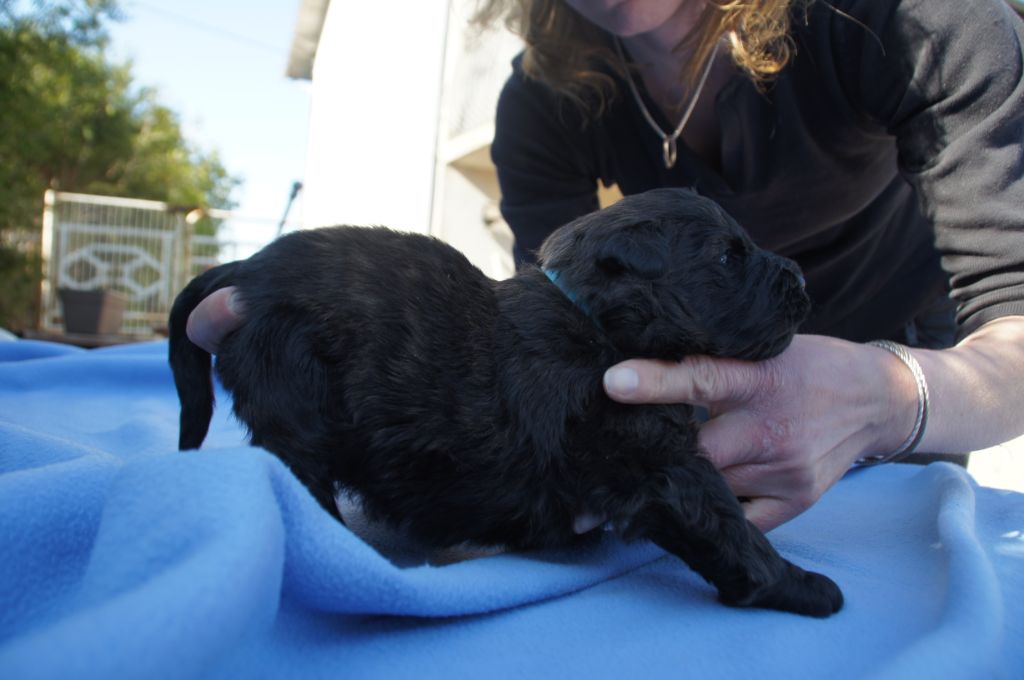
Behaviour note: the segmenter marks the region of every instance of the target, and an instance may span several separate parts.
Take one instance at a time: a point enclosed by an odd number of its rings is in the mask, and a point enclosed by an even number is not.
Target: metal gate
[[[118,334],[142,339],[156,337],[164,331],[170,307],[176,294],[193,276],[218,263],[243,257],[260,247],[262,243],[225,242],[214,236],[196,234],[195,224],[200,220],[209,220],[214,232],[234,215],[228,211],[179,209],[162,202],[50,191],[46,193],[41,246],[44,262],[40,331],[59,334],[65,328],[59,293],[60,289],[117,291],[126,298],[122,324]]]

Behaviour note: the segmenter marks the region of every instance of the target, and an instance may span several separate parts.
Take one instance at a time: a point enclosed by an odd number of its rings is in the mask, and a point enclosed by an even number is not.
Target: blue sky
[[[111,55],[116,61],[132,60],[136,84],[155,87],[160,101],[179,113],[187,137],[205,149],[217,149],[229,172],[244,179],[244,184],[235,194],[239,212],[279,219],[285,207],[292,182],[303,179],[309,102],[307,83],[288,79],[284,74],[300,0],[262,0],[255,2],[233,0],[122,0],[124,20],[111,26]],[[249,233],[241,237],[265,238],[265,234]],[[247,230],[262,231],[258,227],[245,225]]]

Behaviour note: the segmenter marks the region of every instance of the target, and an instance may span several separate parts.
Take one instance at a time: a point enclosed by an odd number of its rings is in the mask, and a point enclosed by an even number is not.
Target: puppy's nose
[[[785,275],[792,277],[802,290],[806,287],[806,280],[799,266],[794,262],[785,258],[780,258]]]

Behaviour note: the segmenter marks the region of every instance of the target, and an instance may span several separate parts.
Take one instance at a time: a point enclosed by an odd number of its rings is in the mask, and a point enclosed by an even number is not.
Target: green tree
[[[130,64],[112,64],[105,51],[108,39],[104,26],[119,17],[115,0],[38,0],[30,5],[13,0],[0,0],[0,239],[0,326],[17,329],[30,326],[35,316],[35,294],[40,276],[39,256],[32,242],[40,227],[43,194],[47,188],[166,201],[177,206],[234,208],[231,196],[239,181],[227,172],[216,152],[199,149],[184,137],[177,114],[159,102],[155,91],[134,85]],[[213,222],[205,222],[206,230],[213,230]]]

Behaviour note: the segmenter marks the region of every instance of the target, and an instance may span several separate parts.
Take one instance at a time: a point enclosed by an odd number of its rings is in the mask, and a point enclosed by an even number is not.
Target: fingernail
[[[225,299],[225,304],[228,310],[234,315],[238,317],[242,316],[244,313],[244,304],[238,296],[236,291],[232,290]]]
[[[188,318],[186,324],[186,335],[191,342],[210,353],[215,353],[205,331],[207,325],[196,322],[195,314],[191,314]]]
[[[634,369],[625,367],[611,368],[605,373],[604,380],[606,391],[613,393],[618,396],[629,396],[636,392],[639,385],[639,377],[637,373]]]
[[[600,516],[589,513],[584,513],[574,518],[573,529],[574,533],[579,534],[587,533],[592,530],[605,523],[606,519],[604,516]]]

